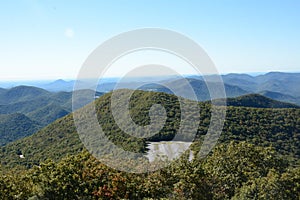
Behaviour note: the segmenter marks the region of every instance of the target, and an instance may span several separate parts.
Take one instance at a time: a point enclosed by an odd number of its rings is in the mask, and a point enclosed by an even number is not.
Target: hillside
[[[293,96],[299,94],[300,88],[300,73],[291,73],[273,72],[269,72],[269,73],[262,75],[256,77],[256,81],[258,82],[258,87],[257,91],[261,91],[268,90],[285,94]]]
[[[264,95],[262,96],[268,97],[275,100],[280,101],[282,101],[291,103],[295,104],[300,105],[300,97],[298,96],[297,98],[296,94],[297,95],[296,93],[295,96],[294,96],[289,95],[277,92],[274,92],[266,90],[264,91],[259,92],[259,94]]]
[[[298,106],[294,104],[278,101],[272,99],[259,94],[247,94],[249,95],[244,95],[239,97],[233,98],[228,98],[226,99],[227,103],[227,106],[231,106],[240,107],[240,106],[244,107],[263,108],[300,108],[300,106]],[[214,101],[217,103],[218,101],[219,100]]]
[[[39,107],[34,110],[25,114],[32,119],[39,122],[42,126],[45,126],[55,121],[55,120],[65,116],[70,113],[70,110],[64,108],[58,104],[53,102],[51,102],[47,104],[47,105]]]
[[[31,120],[29,120],[27,126],[30,127],[33,123],[30,122],[35,121],[39,126],[37,127],[41,128],[64,116],[68,114],[72,111],[72,92],[49,92],[45,90],[39,88],[28,86],[19,86],[10,89],[4,90],[0,95],[0,102],[3,102],[0,105],[0,114],[4,114],[6,115],[10,114],[21,113]],[[80,101],[82,103],[78,106],[81,107],[91,102],[86,96],[91,93],[94,94],[93,90],[82,90],[80,94]],[[5,144],[12,141],[13,138],[18,139],[17,137],[12,137],[7,142],[5,138],[2,138],[2,143]],[[28,137],[29,133],[31,134],[35,132],[30,131],[23,134]],[[32,126],[29,130],[37,130],[36,126]],[[101,96],[103,93],[96,92],[95,96]]]
[[[19,86],[5,91],[3,94],[0,94],[0,108],[0,114],[4,114],[21,113],[26,115],[33,120],[39,121],[40,124],[44,126],[64,116],[72,111],[72,92],[49,92],[45,90],[39,88],[28,86]],[[94,93],[92,90],[82,90],[81,95],[81,101],[83,106],[91,102],[86,98],[87,94]],[[96,92],[95,96],[101,96],[103,93]]]
[[[6,93],[6,89],[2,88],[0,88],[0,95],[4,93],[5,91]]]
[[[22,114],[17,113],[15,114],[8,114],[6,115],[0,114],[0,146],[2,146],[10,142],[23,138],[32,134],[38,130],[41,126],[35,121],[34,121]]]
[[[0,105],[5,105],[9,104],[14,103],[31,100],[39,96],[45,96],[50,94],[50,92],[40,88],[29,86],[18,86],[7,90],[4,92],[0,93]]]
[[[24,114],[29,117],[33,120],[39,121],[40,124],[44,126],[63,116],[67,114],[71,111],[70,107],[68,108],[63,107],[63,104],[58,102],[49,95],[47,96],[37,96],[37,97],[30,100],[24,101],[20,101],[16,103],[6,104],[8,105],[0,105],[0,114],[5,114],[20,113]]]
[[[226,120],[221,137],[219,141],[226,143],[233,140],[244,141],[262,146],[273,146],[280,154],[284,155],[293,160],[298,160],[300,156],[300,148],[298,144],[300,137],[299,133],[300,123],[300,109],[290,109],[292,108],[281,109],[233,107],[228,107]],[[165,106],[167,113],[167,122],[158,134],[145,140],[133,138],[121,131],[115,123],[109,108],[110,104],[111,93],[104,95],[95,101],[99,123],[102,124],[104,132],[115,144],[123,148],[131,151],[144,152],[146,140],[150,141],[171,140],[178,129],[180,118],[180,112],[177,97],[163,93],[153,92],[135,91],[134,95],[130,103],[130,112],[134,121],[140,125],[147,125],[149,122],[148,110],[153,103],[160,103]],[[67,154],[73,154],[80,151],[84,148],[79,138],[73,123],[72,115],[71,114],[58,120],[31,136],[9,144],[0,150],[0,158],[3,166],[11,166],[20,161],[17,152],[21,152],[26,156],[20,162],[24,165],[31,166],[49,158],[59,160]],[[210,115],[210,105],[207,103],[198,103],[201,108],[200,119],[200,124],[198,130],[198,138],[206,134],[208,128]],[[83,114],[88,107],[82,108]],[[121,93],[126,92],[126,90],[121,90]]]

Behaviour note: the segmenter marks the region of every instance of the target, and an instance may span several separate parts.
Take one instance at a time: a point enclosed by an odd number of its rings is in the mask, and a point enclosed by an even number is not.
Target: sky
[[[185,35],[197,42],[206,52],[213,61],[220,73],[240,73],[278,71],[293,72],[300,72],[300,0],[211,0],[207,1],[195,0],[184,1],[150,0],[117,0],[103,1],[97,0],[93,1],[49,0],[42,1],[32,0],[24,0],[8,1],[1,1],[0,12],[0,81],[7,80],[56,79],[60,78],[71,79],[76,78],[82,65],[92,51],[105,41],[114,36],[130,30],[148,27],[154,27],[172,30]],[[109,76],[118,76],[118,70],[114,70]],[[183,69],[181,73],[191,73],[188,69]]]

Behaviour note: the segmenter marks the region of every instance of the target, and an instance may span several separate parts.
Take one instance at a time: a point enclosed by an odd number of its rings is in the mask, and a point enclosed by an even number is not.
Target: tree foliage
[[[194,158],[191,162],[185,154],[179,159],[168,166],[158,171],[141,174],[132,174],[116,170],[108,167],[93,157],[88,152],[84,151],[76,155],[65,157],[59,162],[48,160],[28,170],[24,169],[2,172],[0,179],[0,194],[3,199],[124,199],[296,199],[300,197],[300,168],[288,166],[287,162],[277,156],[274,149],[261,147],[244,142],[232,142],[226,145],[222,144],[217,147],[211,155],[204,159]]]

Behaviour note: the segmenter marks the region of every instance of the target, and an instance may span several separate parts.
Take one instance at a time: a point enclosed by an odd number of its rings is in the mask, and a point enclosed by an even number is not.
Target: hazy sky
[[[117,34],[134,29],[148,27],[154,27],[170,29],[185,34],[202,46],[214,62],[221,73],[238,72],[292,71],[299,71],[300,63],[300,0],[208,0],[204,1],[148,0],[127,0],[91,1],[51,0],[45,1],[25,0],[7,1],[1,1],[0,12],[0,65],[1,71],[0,80],[17,79],[38,79],[75,78],[83,62],[92,51],[104,41]]]

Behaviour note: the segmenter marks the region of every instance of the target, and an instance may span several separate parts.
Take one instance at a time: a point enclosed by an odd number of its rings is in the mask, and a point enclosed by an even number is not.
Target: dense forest
[[[0,146],[3,146],[8,143],[16,140],[30,135],[35,132],[41,128],[41,125],[37,122],[32,120],[28,117],[23,114],[19,113],[15,113],[13,114],[0,114]]]
[[[222,144],[216,147],[213,152],[205,159],[194,159],[190,161],[184,156],[167,167],[158,171],[141,174],[133,174],[115,170],[106,166],[90,155],[88,152],[84,151],[76,155],[64,157],[58,162],[47,160],[38,165],[26,170],[15,169],[9,171],[1,172],[0,187],[0,191],[2,199],[298,199],[300,195],[300,167],[291,167],[286,160],[278,157],[275,149],[261,147],[245,142],[231,142],[228,144]]]
[[[3,199],[167,199],[296,199],[300,197],[300,171],[299,164],[300,148],[298,143],[300,139],[300,108],[269,108],[245,107],[241,104],[240,106],[228,106],[226,118],[222,133],[217,145],[206,158],[195,157],[191,162],[186,154],[165,168],[158,171],[140,174],[131,174],[110,168],[101,163],[86,151],[77,134],[72,115],[68,115],[54,122],[31,136],[8,144],[0,149],[1,167],[0,185]],[[147,152],[147,142],[154,141],[167,141],[173,139],[180,125],[180,106],[178,97],[165,93],[138,91],[133,92],[130,103],[130,113],[134,122],[139,125],[146,125],[150,123],[149,112],[151,105],[159,103],[165,107],[167,119],[163,129],[157,134],[148,138],[138,138],[132,137],[125,133],[116,125],[110,109],[111,93],[106,94],[95,101],[96,110],[99,122],[102,126],[105,133],[116,145],[133,152]],[[200,122],[195,140],[191,147],[192,151],[198,152],[209,125],[212,105],[208,102],[199,102],[200,112]],[[94,104],[90,104],[78,111],[84,113]],[[260,98],[256,100],[258,106],[261,102]],[[120,90],[121,94],[129,91]],[[191,100],[183,100],[188,104]]]

